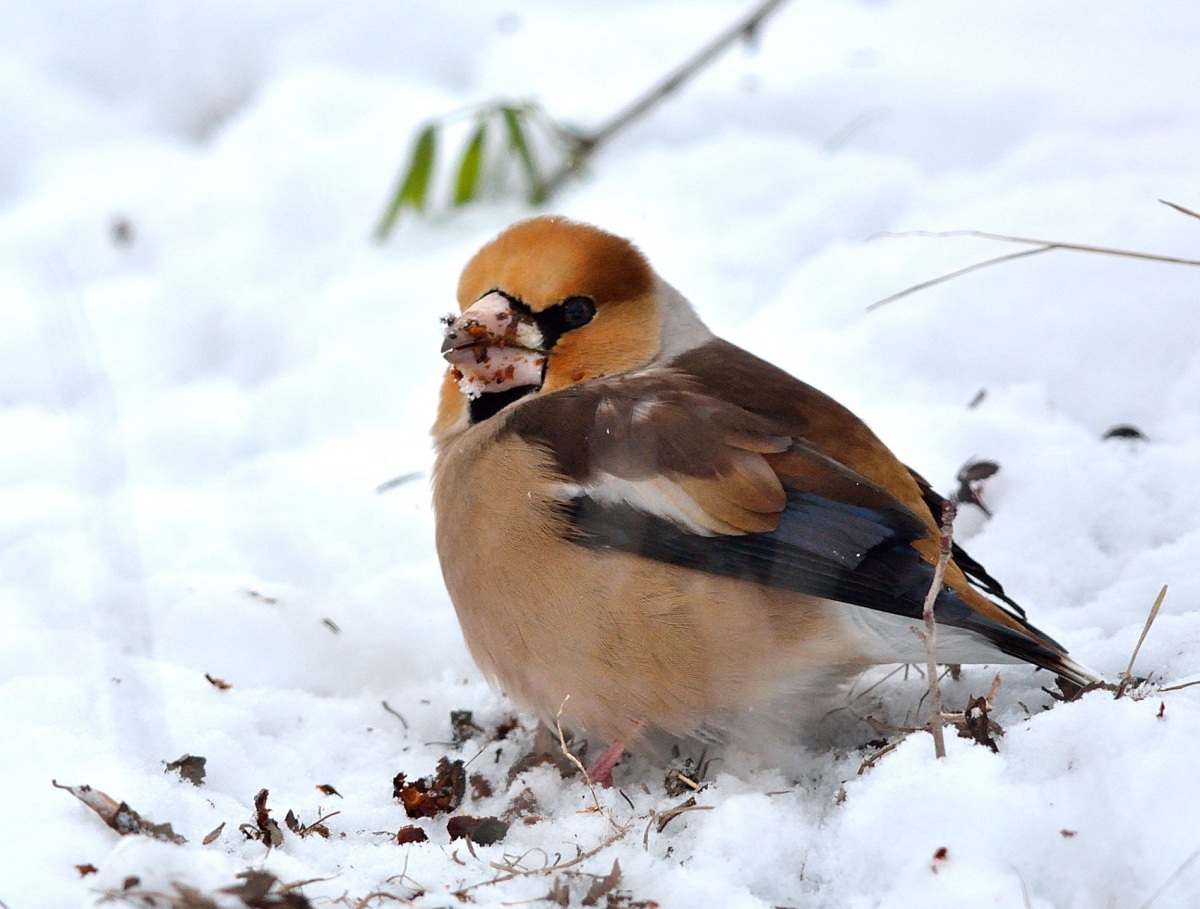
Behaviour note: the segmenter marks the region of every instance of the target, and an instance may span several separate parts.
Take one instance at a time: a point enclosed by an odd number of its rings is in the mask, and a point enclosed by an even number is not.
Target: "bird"
[[[588,773],[606,786],[620,757],[653,741],[719,738],[750,712],[797,701],[877,664],[925,662],[920,620],[940,554],[943,499],[922,476],[905,466],[855,414],[819,390],[710,331],[685,297],[656,273],[635,243],[585,222],[547,214],[514,223],[484,245],[467,263],[457,284],[458,313],[444,316],[442,353],[447,363],[432,435],[436,454],[432,478],[436,547],[443,576],[471,656],[489,681],[548,725],[561,724],[608,745]],[[955,542],[944,565],[944,583],[934,605],[938,663],[1025,663],[1054,672],[1065,686],[1088,687],[1100,679],[1030,621],[997,580]]]

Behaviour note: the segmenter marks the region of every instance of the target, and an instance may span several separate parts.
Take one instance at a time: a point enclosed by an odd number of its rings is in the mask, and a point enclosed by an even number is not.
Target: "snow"
[[[441,373],[438,317],[450,309],[459,268],[480,244],[528,209],[494,195],[464,213],[407,219],[384,246],[370,238],[414,131],[424,119],[497,96],[537,99],[562,120],[594,125],[745,11],[734,1],[578,3],[224,2],[9,0],[0,32],[0,454],[0,901],[10,907],[88,906],[137,877],[126,898],[183,884],[233,907],[245,903],[219,891],[249,867],[295,882],[313,903],[510,906],[567,886],[573,906],[619,861],[618,905],[757,907],[1193,907],[1200,904],[1194,754],[1200,735],[1200,688],[1156,692],[1200,675],[1200,322],[1195,268],[1058,251],[978,271],[867,313],[868,304],[918,282],[1018,247],[977,238],[869,238],[886,231],[972,229],[1196,257],[1200,223],[1156,201],[1200,208],[1200,97],[1194,89],[1200,13],[1189,4],[1017,0],[1000,7],[935,0],[796,2],[605,150],[552,208],[632,237],[719,333],[789,369],[853,407],[907,461],[947,492],[967,458],[990,457],[1003,468],[984,491],[994,519],[964,513],[959,535],[1040,625],[1111,679],[1124,670],[1159,586],[1171,588],[1136,666],[1154,682],[1141,700],[1097,692],[1046,711],[1045,674],[1005,666],[994,715],[1005,731],[997,753],[953,735],[941,762],[925,734],[912,734],[860,772],[876,748],[800,749],[781,767],[736,750],[724,756],[694,806],[659,829],[653,816],[684,802],[663,792],[663,770],[638,759],[617,770],[621,791],[596,792],[543,766],[507,782],[511,764],[533,739],[529,716],[506,740],[492,739],[514,708],[486,686],[467,656],[436,566],[426,476],[376,493],[387,480],[430,469],[428,434]],[[464,802],[464,813],[501,816],[526,788],[538,807],[494,846],[449,843],[444,816],[411,822],[390,791],[393,775],[427,776],[445,754],[489,780],[495,795]],[[93,787],[187,838],[187,845],[116,833],[53,781]],[[242,835],[263,788],[275,821],[329,814],[330,839],[285,833],[276,850]],[[896,674],[852,705],[894,723],[912,722],[923,687]],[[995,670],[971,666],[946,691],[952,708],[987,690]],[[208,758],[199,788],[163,767],[186,752]],[[463,708],[485,732],[455,750],[448,713]],[[397,846],[394,832],[415,822],[430,842]],[[1118,423],[1137,425],[1148,441],[1101,438]]]

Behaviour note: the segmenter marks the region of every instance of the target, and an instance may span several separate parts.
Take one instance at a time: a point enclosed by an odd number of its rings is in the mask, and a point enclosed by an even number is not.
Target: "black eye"
[[[567,298],[561,305],[564,326],[568,330],[578,328],[590,322],[595,315],[596,307],[592,299],[585,296],[575,296]]]

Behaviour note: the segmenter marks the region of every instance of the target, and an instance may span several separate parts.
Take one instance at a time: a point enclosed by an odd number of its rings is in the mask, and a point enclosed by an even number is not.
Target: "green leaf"
[[[482,169],[487,128],[487,119],[480,121],[467,145],[462,157],[456,182],[453,200],[454,206],[461,206],[470,202],[478,193]]]
[[[525,131],[525,127],[522,121],[527,115],[527,109],[504,105],[499,108],[506,124],[511,148],[516,152],[526,176],[529,189],[528,196],[530,202],[535,205],[545,200],[545,192]]]
[[[383,240],[388,236],[404,208],[410,207],[418,211],[424,211],[432,178],[436,152],[438,123],[434,122],[426,125],[418,135],[413,147],[413,153],[395,194],[388,208],[376,229],[376,239]]]

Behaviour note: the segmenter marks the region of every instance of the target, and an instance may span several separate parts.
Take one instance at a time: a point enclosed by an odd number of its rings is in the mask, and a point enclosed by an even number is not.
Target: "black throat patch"
[[[491,417],[510,404],[536,391],[538,386],[527,385],[496,392],[485,392],[469,400],[469,419],[471,424],[481,423]]]

